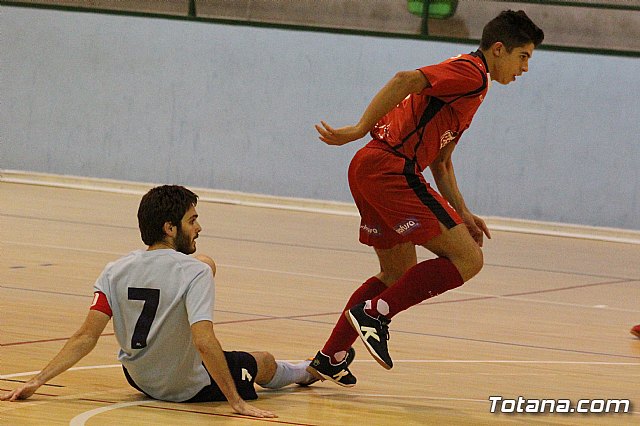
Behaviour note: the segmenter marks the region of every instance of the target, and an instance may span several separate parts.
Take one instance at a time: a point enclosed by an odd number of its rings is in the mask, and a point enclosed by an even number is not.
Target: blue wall
[[[4,7],[0,8],[1,45],[0,168],[150,182],[166,182],[247,192],[351,202],[346,179],[348,161],[364,140],[339,148],[326,146],[317,140],[313,125],[322,118],[337,126],[355,122],[376,91],[397,71],[438,62],[456,54],[476,50],[474,45],[306,32],[157,19]],[[454,154],[458,182],[468,204],[477,214],[640,230],[640,85],[638,81],[640,59],[547,51],[535,51],[528,74],[509,86],[494,85]]]

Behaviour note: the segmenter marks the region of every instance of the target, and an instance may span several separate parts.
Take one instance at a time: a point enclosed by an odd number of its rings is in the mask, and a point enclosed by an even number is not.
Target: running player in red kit
[[[507,85],[528,70],[528,62],[534,50],[543,40],[544,34],[523,11],[504,11],[485,26],[479,48],[476,52],[456,56],[439,64],[397,73],[374,97],[357,124],[335,129],[323,121],[316,127],[322,141],[330,145],[342,145],[361,138],[369,132],[374,139],[356,153],[350,165],[348,174],[350,189],[361,216],[360,241],[374,248],[380,262],[380,272],[363,283],[352,295],[323,348],[318,352],[307,370],[318,378],[330,380],[342,386],[354,386],[357,378],[348,370],[355,354],[352,345],[358,335],[378,363],[388,370],[393,365],[387,346],[389,321],[394,315],[429,298],[458,287],[478,273],[483,265],[482,243],[484,234],[490,239],[490,233],[484,221],[468,209],[457,186],[451,155],[487,93],[491,80]],[[417,263],[416,244],[425,247],[439,257]],[[429,167],[440,194],[425,181],[421,172]]]

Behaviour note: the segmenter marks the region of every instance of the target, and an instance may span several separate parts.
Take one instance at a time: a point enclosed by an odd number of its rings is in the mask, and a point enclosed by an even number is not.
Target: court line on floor
[[[213,235],[206,232],[202,232],[199,238],[208,239],[219,239],[240,242],[273,245],[296,248],[302,248],[316,250],[324,250],[334,252],[338,251],[348,253],[369,255],[373,253],[369,250],[357,249],[349,249],[338,247],[325,247],[317,245],[312,245],[298,244],[275,241],[270,241]],[[584,276],[596,278],[619,279],[630,279],[635,280],[640,278],[636,277],[631,278],[580,272],[576,271],[551,270],[547,269],[509,265],[485,263],[486,266],[514,269],[520,269],[533,271]],[[82,249],[63,246],[49,245],[10,241],[1,241],[6,244],[27,245],[38,247],[67,250],[84,251],[94,253],[101,253],[112,254],[122,256],[126,254],[108,251],[103,251],[92,249]],[[35,220],[59,222],[79,225],[106,226],[113,228],[133,230],[137,228],[127,226],[98,224],[89,222],[72,221],[57,219],[26,217]],[[0,214],[0,217],[6,216],[22,219],[26,218],[19,215],[12,215]],[[344,279],[339,277],[332,278],[338,280]]]
[[[621,278],[615,278],[616,281],[601,282],[547,289],[538,290],[501,295],[496,295],[480,293],[454,289],[448,292],[454,294],[467,294],[479,296],[471,299],[446,300],[442,301],[438,300],[429,300],[421,304],[437,304],[454,303],[466,301],[474,301],[488,299],[508,298],[512,300],[521,300],[526,302],[587,308],[607,309],[608,310],[626,312],[640,312],[640,310],[632,310],[620,308],[604,307],[601,305],[594,306],[562,302],[546,301],[531,299],[520,299],[516,296],[539,294],[563,291],[574,289],[606,285],[611,285],[627,283],[636,281],[635,279]],[[360,282],[361,280],[315,274],[311,274],[278,270],[274,269],[235,265],[219,263],[219,268],[224,268],[248,270],[309,278],[319,279],[325,281],[344,281],[356,283]],[[46,290],[29,289],[0,285],[0,288],[7,288],[18,289],[26,291],[33,291],[46,292],[54,294],[75,295],[71,293],[65,293]],[[90,297],[90,295],[85,295],[84,297]]]
[[[640,366],[640,362],[614,362],[592,361],[565,361],[543,360],[469,360],[458,360],[454,359],[450,360],[436,359],[394,359],[394,363],[399,364],[405,363],[412,364],[513,364],[526,364],[535,365],[539,364],[558,365],[582,365],[605,366]],[[103,364],[88,366],[72,367],[65,371],[76,371],[117,368],[122,368],[122,364]],[[32,371],[6,374],[0,374],[0,380],[31,376],[38,374],[40,370],[36,371]],[[354,360],[353,362],[357,364],[362,363],[373,363],[377,361],[373,360]],[[298,362],[301,360],[283,360],[290,362]]]
[[[529,303],[550,304],[594,309],[595,308],[615,311],[634,312],[638,311],[616,308],[598,306],[594,306],[545,301],[515,297],[511,295],[491,295],[476,293],[480,296],[474,298],[438,301],[440,300],[424,302],[423,305],[436,304],[495,299],[523,300]],[[530,347],[548,350],[557,350],[567,352],[587,353],[589,354],[633,358],[638,358],[621,355],[599,353],[557,348],[541,347],[511,343],[491,341],[449,336],[440,336],[432,334],[418,333],[417,334],[431,336],[489,343]],[[215,325],[229,324],[241,322],[246,322],[270,320],[289,319],[306,321],[313,316],[319,316],[336,315],[340,313],[332,312],[330,313],[308,314],[303,315],[278,317],[279,316],[262,316],[258,318],[219,322]],[[609,285],[630,282],[626,280],[603,283],[596,283],[553,289],[546,289],[522,293],[514,293],[514,295],[527,295],[539,293],[545,293],[564,290],[601,285]],[[301,274],[262,268],[252,268],[259,271],[270,271],[275,273],[290,274]],[[15,342],[13,343],[0,345],[1,346],[6,346],[31,343],[32,342]],[[247,269],[246,267],[231,265],[220,265],[229,268]],[[315,278],[330,279],[332,278],[319,275],[314,275]],[[66,338],[48,339],[45,341],[66,340]],[[463,291],[452,290],[452,293],[460,292],[462,294],[466,293]],[[404,332],[400,330],[396,332],[416,334],[416,333]],[[35,291],[32,289],[20,289],[27,291]],[[466,292],[467,294],[473,294],[475,293]],[[0,285],[0,289],[5,287]]]
[[[22,341],[6,343],[0,343],[0,347],[5,347],[25,345],[31,344],[44,343],[48,343],[62,341],[66,341],[70,339],[68,335],[67,337],[52,338],[27,341]],[[116,333],[105,333],[100,335],[100,337],[112,336]]]
[[[86,422],[91,418],[105,412],[127,407],[146,404],[150,401],[141,401],[125,402],[117,403],[104,407],[98,408],[84,412],[74,417],[69,423],[70,426],[84,426]]]
[[[275,246],[288,247],[299,249],[322,250],[327,251],[370,255],[372,251],[361,248],[346,248],[340,247],[305,244],[272,240],[263,240],[248,238],[231,237],[209,233],[205,231],[200,233],[200,238],[207,239],[213,239],[256,244],[262,244]],[[51,218],[8,214],[0,213],[0,217],[6,217],[16,219],[40,221],[41,222],[51,222],[72,225],[79,225],[124,230],[135,232],[140,231],[137,227],[121,225],[117,225],[65,219]],[[28,245],[32,245],[32,243],[22,243]],[[20,244],[17,241],[12,243]],[[62,248],[74,249],[68,247]]]
[[[151,403],[160,403],[164,402],[150,399],[141,401],[123,402],[117,403],[117,402],[92,399],[80,398],[80,400],[112,404],[105,407],[101,407],[81,413],[75,417],[70,421],[69,426],[84,426],[88,420],[102,413],[132,406],[140,406],[143,408],[150,409],[171,411],[218,417],[233,418],[245,420],[266,422],[276,424],[280,424],[300,426],[314,426],[313,424],[305,423],[284,421],[276,418],[264,418],[250,417],[237,414],[230,414],[206,412],[194,410],[184,409],[173,407],[165,407],[149,405]]]
[[[468,294],[476,297],[465,299],[443,300],[430,300],[420,303],[420,305],[428,305],[443,304],[496,299],[501,299],[501,298],[526,302],[531,303],[540,303],[544,304],[585,308],[602,309],[620,312],[640,312],[640,310],[617,308],[604,305],[588,305],[554,301],[545,301],[520,297],[518,296],[549,293],[604,285],[608,285],[621,284],[636,281],[634,280],[620,280],[616,281],[603,282],[539,290],[501,295],[495,295],[456,289],[448,292],[452,294]],[[57,291],[8,286],[0,284],[0,288],[23,291],[86,298],[92,297],[86,294],[80,294]],[[259,271],[294,275],[324,279],[334,279],[331,277],[312,274],[305,274],[291,273],[261,268],[249,267],[244,267],[232,265],[219,264],[219,266],[228,268]],[[223,312],[250,315],[257,315],[259,314],[244,313],[232,311],[218,311]],[[359,282],[359,280],[342,278],[341,280],[355,283]],[[337,312],[331,312],[318,315],[332,315],[337,314]],[[276,317],[265,316],[265,319],[272,319]]]
[[[621,358],[630,359],[640,359],[639,356],[617,354],[564,348],[532,345],[510,342],[506,342],[466,337],[462,337],[421,332],[415,332],[403,330],[394,330],[394,333],[411,335],[425,337],[432,337],[478,343],[482,343],[496,345],[510,346],[515,347],[567,353],[571,353],[583,355],[592,355]],[[221,325],[244,322],[251,322],[259,320],[278,320],[287,319],[296,321],[307,322],[318,324],[333,324],[328,322],[307,319],[312,315],[303,315],[295,317],[281,317],[250,319],[215,323],[215,325]],[[55,339],[47,339],[43,341],[32,341],[14,342],[0,345],[4,347],[56,341],[68,340],[68,338],[59,338]],[[115,333],[109,333],[101,336],[111,336]]]
[[[119,403],[111,401],[84,398],[80,397],[79,400],[112,404],[107,407],[102,407],[82,413],[71,420],[70,426],[82,426],[91,418],[105,412],[132,406],[140,406],[144,408],[183,412],[197,414],[267,421],[279,424],[288,424],[303,425],[299,423],[295,423],[273,419],[263,419],[217,413],[212,413],[168,407],[145,406],[146,403],[163,401],[147,400]],[[537,360],[409,360],[395,360],[396,363],[451,363],[458,364],[462,363],[469,364],[477,363],[484,364],[534,364],[559,365],[640,366],[640,363],[613,362],[563,361]],[[358,394],[352,396],[367,398],[390,399],[413,399],[437,401],[449,401],[468,402],[487,403],[487,400],[467,398],[439,397],[403,395],[379,394],[368,393],[364,394]],[[71,371],[113,368],[119,368],[122,364],[111,364],[107,365],[101,365],[73,367],[66,371]],[[29,372],[15,373],[4,375],[0,375],[0,379],[16,377],[31,376],[39,371],[31,371]],[[375,360],[353,361],[363,363],[373,363]],[[294,392],[288,392],[287,395],[300,396]],[[332,392],[323,395],[333,395],[336,393]],[[636,415],[640,413],[635,411],[630,413]],[[63,398],[68,399],[72,397],[68,396]]]
[[[549,347],[523,344],[512,342],[505,342],[482,339],[476,339],[468,337],[462,337],[421,332],[414,332],[402,330],[395,330],[394,333],[434,337],[473,342],[529,348],[533,349],[557,351],[571,353],[617,357],[633,359],[637,359],[640,357],[634,356],[570,349],[555,347]],[[339,314],[338,311],[333,313],[326,313],[308,314],[288,316],[262,316],[259,318],[254,318],[215,322],[215,326],[261,321],[284,320],[290,320],[323,324],[330,324],[325,321],[312,320],[311,317],[325,316],[330,315],[334,316]],[[68,336],[54,339],[45,339],[37,341],[25,341],[0,344],[3,347],[31,344],[34,343],[43,343],[56,341],[67,340]],[[480,299],[496,298],[498,296],[469,299],[463,299],[458,301],[466,301]],[[532,300],[532,302],[547,303],[543,301],[540,301]],[[113,335],[113,333],[108,333],[103,335]],[[607,308],[597,308],[601,310]],[[444,302],[435,302],[438,303],[446,303]],[[516,298],[508,298],[513,300]]]
[[[638,309],[629,309],[612,307],[607,305],[588,305],[564,302],[519,297],[514,295],[521,294],[530,295],[547,293],[601,285],[624,284],[628,281],[615,281],[617,282],[598,283],[560,288],[535,291],[523,293],[518,293],[503,295],[496,295],[460,290],[452,290],[448,292],[451,294],[470,295],[475,297],[460,299],[438,300],[428,300],[420,303],[416,306],[426,306],[433,305],[503,299],[522,302],[587,309],[595,309],[607,311],[620,312],[640,313]],[[324,316],[331,316],[340,314],[339,311],[288,316],[277,316],[235,311],[215,309],[215,312],[243,315],[258,317],[256,318],[214,322],[214,324],[227,324],[269,320],[290,319]],[[61,295],[84,298],[90,300],[91,296],[89,295],[17,287],[4,285],[0,284],[0,289],[4,289],[49,294]],[[59,340],[54,338],[52,341]],[[40,340],[43,342],[47,340]]]

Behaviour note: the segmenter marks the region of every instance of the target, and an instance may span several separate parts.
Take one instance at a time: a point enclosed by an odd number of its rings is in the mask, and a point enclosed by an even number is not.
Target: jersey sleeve
[[[185,294],[185,302],[189,324],[193,324],[199,321],[208,320],[206,321],[213,321],[214,286],[213,277],[210,268],[202,263],[202,267],[190,283]]]
[[[94,285],[94,298],[89,310],[97,310],[106,314],[112,317],[112,311],[111,306],[108,300],[107,294],[109,294],[108,267],[112,264],[108,264],[103,271],[96,281]]]
[[[427,66],[417,69],[423,73],[430,83],[430,87],[426,87],[420,94],[425,96],[444,97],[453,97],[462,96],[482,89],[486,83],[481,70],[476,67],[471,61],[463,59],[454,59],[434,65]]]
[[[111,308],[105,294],[97,290],[94,294],[94,298],[89,310],[96,310],[106,314],[111,317],[113,316]]]

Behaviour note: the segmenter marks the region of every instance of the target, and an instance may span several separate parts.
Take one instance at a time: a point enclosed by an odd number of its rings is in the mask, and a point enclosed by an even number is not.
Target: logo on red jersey
[[[440,141],[440,149],[444,148],[447,145],[457,137],[457,132],[453,132],[450,130],[448,130],[442,134]]]

